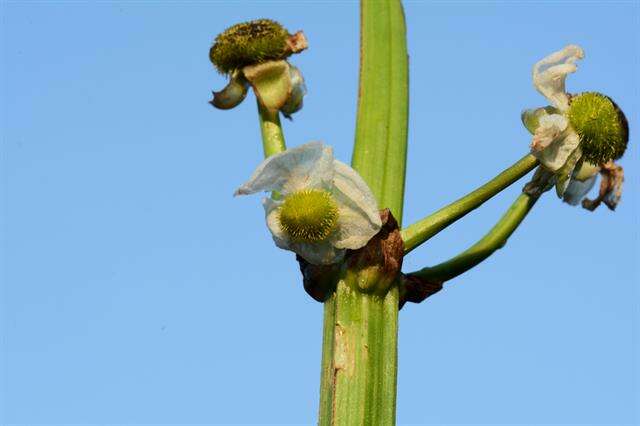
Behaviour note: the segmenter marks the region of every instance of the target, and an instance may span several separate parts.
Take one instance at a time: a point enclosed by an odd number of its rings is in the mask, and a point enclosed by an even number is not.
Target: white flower
[[[533,83],[536,89],[549,100],[553,108],[542,108],[535,110],[527,110],[523,112],[523,120],[525,124],[533,134],[531,149],[532,154],[550,171],[555,172],[565,165],[572,153],[578,148],[580,141],[579,136],[571,126],[565,114],[569,108],[570,95],[565,92],[565,80],[567,75],[577,70],[576,61],[584,57],[584,52],[579,46],[569,45],[563,49],[553,53],[535,64],[533,68]],[[532,121],[535,125],[534,130],[526,123]]]
[[[315,264],[329,264],[341,261],[347,249],[357,249],[362,247],[381,229],[381,222],[375,198],[365,182],[352,168],[333,158],[332,148],[319,142],[311,142],[269,157],[258,166],[249,180],[236,191],[235,195],[244,195],[264,191],[275,191],[274,195],[263,200],[267,224],[278,247],[295,252],[309,262]]]
[[[522,113],[523,124],[533,135],[530,147],[532,153],[542,164],[541,170],[525,188],[528,193],[539,194],[549,189],[555,184],[557,195],[572,206],[581,202],[585,208],[592,210],[603,202],[613,210],[619,201],[623,178],[622,168],[611,161],[623,155],[628,141],[628,125],[623,113],[611,99],[596,92],[586,92],[572,97],[564,88],[567,75],[577,70],[576,61],[584,57],[584,51],[577,45],[568,45],[562,50],[555,52],[533,65],[533,85],[550,102],[551,106],[527,110]],[[600,196],[592,201],[584,198],[593,187],[598,173],[602,175]]]
[[[561,50],[553,53],[536,63],[533,68],[533,82],[536,89],[551,102],[550,103],[561,111],[566,111],[569,107],[570,96],[565,92],[565,80],[567,75],[577,70],[576,60],[584,58],[584,52],[582,48],[576,45],[569,45]]]
[[[533,83],[536,89],[550,102],[551,106],[535,109],[525,110],[522,114],[522,120],[525,126],[533,135],[530,146],[531,152],[540,162],[544,168],[555,175],[553,178],[558,196],[571,203],[575,197],[576,193],[584,191],[586,186],[576,183],[570,185],[575,168],[582,162],[582,152],[580,146],[580,137],[571,124],[567,115],[570,105],[571,96],[566,92],[565,83],[567,75],[577,70],[576,61],[584,57],[584,51],[577,45],[568,45],[563,49],[553,53],[536,63],[533,67]],[[564,193],[571,186],[572,193],[564,199]]]

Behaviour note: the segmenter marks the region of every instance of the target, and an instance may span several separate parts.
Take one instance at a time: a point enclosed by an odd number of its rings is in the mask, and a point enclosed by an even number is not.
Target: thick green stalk
[[[538,165],[538,161],[531,155],[527,155],[491,180],[474,191],[419,221],[402,230],[402,235],[406,254],[438,233],[457,220],[469,213],[531,171]]]
[[[521,223],[534,205],[539,197],[522,193],[515,201],[503,216],[485,236],[469,248],[463,252],[449,260],[435,266],[425,268],[410,274],[425,280],[430,281],[444,282],[456,277],[472,268],[482,262],[497,250],[503,247],[506,243],[508,239]]]
[[[397,283],[381,285],[383,292],[368,292],[358,286],[367,270],[354,271],[346,270],[337,284],[335,292],[325,303],[321,389],[319,425],[395,425],[395,413],[397,365],[397,330],[399,295]],[[389,208],[399,224],[402,218],[407,138],[408,98],[408,60],[406,46],[406,33],[402,6],[399,0],[362,0],[361,5],[361,43],[360,82],[356,134],[352,164],[371,188],[381,208]],[[373,287],[385,278],[373,278]]]
[[[280,120],[278,111],[271,111],[264,108],[258,101],[258,106],[260,126],[263,145],[263,149],[265,158],[283,151],[286,149],[286,146]]]
[[[335,293],[325,303],[325,325],[323,343],[320,414],[319,426],[340,425],[394,425],[395,420],[398,292],[398,287],[394,285],[386,295],[364,294],[358,289],[355,276],[347,277],[339,281]]]
[[[407,144],[408,96],[408,61],[406,41],[406,33],[402,6],[399,0],[362,0],[361,5],[361,47],[359,96],[355,143],[353,152],[352,165],[362,176],[378,199],[381,208],[389,208],[397,221],[401,224],[404,194],[405,169]]]

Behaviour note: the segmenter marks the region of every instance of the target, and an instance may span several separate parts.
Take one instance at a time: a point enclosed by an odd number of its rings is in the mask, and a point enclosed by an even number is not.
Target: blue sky
[[[224,79],[214,71],[206,56],[214,36],[232,23],[262,17],[278,19],[292,31],[304,29],[311,49],[291,59],[304,72],[309,90],[304,109],[284,125],[289,146],[319,139],[334,146],[336,157],[349,162],[354,131],[358,57],[358,4],[353,2],[1,2],[2,93],[2,250],[0,422],[15,424],[314,424],[318,399],[322,307],[304,294],[293,255],[275,248],[266,229],[259,197],[232,198],[233,191],[262,159],[253,95],[234,111],[215,111],[207,104],[211,90],[223,87]],[[530,137],[519,121],[520,110],[546,104],[530,84],[532,63],[569,43],[581,44],[587,55],[566,85],[571,92],[594,90],[610,95],[626,113],[631,127],[630,147],[621,162],[627,172],[623,200],[615,214],[603,208],[593,213],[561,204],[552,192],[544,196],[504,249],[421,305],[408,305],[400,312],[398,402],[398,424],[636,424],[640,419],[638,323],[638,118],[640,46],[638,2],[407,2],[406,8],[411,77],[409,152],[404,224],[408,225],[486,181],[526,153]],[[406,272],[442,261],[468,246],[489,229],[520,191],[521,181],[405,258]]]

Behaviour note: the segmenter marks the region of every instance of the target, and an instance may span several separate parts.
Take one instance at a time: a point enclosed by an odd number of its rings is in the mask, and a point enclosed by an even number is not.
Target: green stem
[[[279,116],[279,111],[271,111],[266,109],[258,102],[259,119],[264,153],[265,158],[283,151],[286,150],[286,146]]]
[[[395,420],[397,348],[398,286],[394,286],[386,295],[366,294],[358,290],[355,276],[340,279],[334,294],[325,303],[325,313],[319,426],[346,425],[394,425]]]
[[[389,208],[399,224],[401,224],[404,194],[405,168],[406,162],[408,109],[408,59],[406,41],[406,31],[402,6],[399,0],[362,0],[361,5],[361,54],[359,94],[355,141],[352,162],[353,168],[358,171],[376,196],[380,208]]]
[[[402,230],[401,234],[404,242],[405,255],[471,211],[479,207],[485,202],[531,171],[538,165],[538,161],[531,155],[527,155],[491,180],[474,191],[419,221]]]
[[[346,270],[337,285],[335,292],[325,303],[319,425],[381,425],[390,426],[395,425],[397,361],[397,329],[399,298],[398,285],[396,281],[381,294],[366,293],[357,283],[373,279],[365,270],[355,271]],[[355,141],[352,164],[373,191],[380,208],[389,208],[397,221],[401,224],[403,203],[407,139],[408,102],[408,62],[404,16],[400,0],[361,0],[361,50],[359,94]]]
[[[432,267],[428,267],[409,274],[428,281],[444,282],[456,277],[472,268],[482,262],[497,250],[503,247],[509,238],[521,223],[532,208],[540,196],[534,196],[522,193],[515,201],[503,216],[485,236],[469,248],[458,255],[449,260]]]

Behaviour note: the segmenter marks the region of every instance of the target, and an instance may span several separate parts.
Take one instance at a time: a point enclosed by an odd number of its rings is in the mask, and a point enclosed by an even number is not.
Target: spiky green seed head
[[[322,241],[328,237],[336,227],[338,216],[338,208],[336,203],[329,192],[317,189],[311,189],[293,193],[286,196],[279,212],[279,222],[282,229],[293,241],[310,243]]]
[[[608,97],[596,92],[586,92],[572,97],[567,114],[572,127],[578,134],[580,138],[580,145],[586,160],[591,163],[599,165],[620,158],[626,150],[628,139],[628,123],[623,113],[615,103]]]
[[[219,72],[226,74],[248,65],[255,64],[270,60],[277,60],[284,59],[293,53],[288,42],[290,35],[284,27],[275,21],[267,19],[261,19],[234,25],[217,36],[213,45],[210,50],[209,55],[211,61]]]

